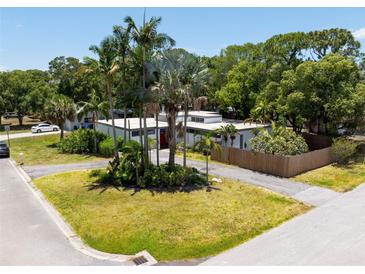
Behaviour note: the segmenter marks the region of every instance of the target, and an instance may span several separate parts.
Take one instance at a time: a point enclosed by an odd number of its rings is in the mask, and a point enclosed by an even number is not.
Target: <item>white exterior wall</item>
[[[218,117],[204,117],[204,123],[218,123],[222,122],[222,117],[220,116],[216,116]]]
[[[112,127],[109,125],[104,124],[100,123],[96,123],[96,130],[105,134],[111,137],[113,137],[113,134]],[[124,135],[124,130],[120,128],[116,127],[116,134],[118,138],[120,135],[123,139]],[[139,131],[139,129],[133,129],[135,130],[131,130],[130,136],[131,136],[130,140],[133,140],[139,142],[140,140],[139,134],[138,136],[132,136],[132,131]],[[148,137],[152,139],[156,139],[156,132],[152,134],[148,134]],[[128,129],[126,133],[127,139],[129,138],[129,134]],[[159,130],[159,135],[160,133],[160,128]],[[142,144],[143,142],[143,137],[142,139]],[[143,135],[143,130],[142,133]]]
[[[251,148],[249,140],[255,136],[252,131],[254,129],[244,129],[239,131],[234,140],[232,147],[241,148],[241,136],[243,136],[242,143],[242,149],[251,150]],[[100,123],[96,123],[96,129],[106,134],[107,135],[112,137],[112,126]],[[188,132],[187,135],[187,146],[191,147],[198,141],[201,135]],[[116,128],[117,136],[124,136],[124,131],[120,128]],[[139,136],[133,136],[131,131],[131,139],[139,142],[140,140]],[[147,136],[152,139],[156,139],[156,133],[150,134]],[[230,147],[231,145],[231,141],[228,137],[227,146]],[[266,128],[271,134],[271,126],[267,126]],[[176,142],[183,142],[183,138],[178,138]],[[217,142],[221,143],[220,138],[215,138]],[[138,129],[133,129],[133,131],[138,131]],[[127,129],[127,139],[129,135]],[[244,146],[246,142],[246,147]],[[143,137],[142,140],[143,143]]]
[[[236,137],[234,140],[233,145],[232,147],[236,148],[240,148],[241,142],[240,136],[242,135],[242,149],[247,150],[251,150],[251,146],[249,140],[256,136],[252,133],[252,129],[247,129],[245,130],[241,130],[237,135],[236,133]],[[196,143],[194,142],[198,141],[201,135],[197,134],[189,133],[187,133],[187,143],[189,147],[191,147]],[[231,147],[231,140],[232,139],[228,138],[227,145],[229,147]],[[216,138],[216,141],[222,144],[222,145],[226,145],[225,144],[221,142],[220,138]],[[270,134],[271,132],[271,127],[266,127],[266,130],[267,128]],[[179,138],[181,139],[178,139],[178,142],[183,142],[183,138]],[[245,146],[245,142],[246,144],[246,149]]]

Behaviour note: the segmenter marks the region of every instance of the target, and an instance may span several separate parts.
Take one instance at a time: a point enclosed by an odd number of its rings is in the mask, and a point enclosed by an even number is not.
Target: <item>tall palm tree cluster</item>
[[[172,168],[175,164],[176,140],[176,117],[179,111],[183,111],[185,115],[183,126],[184,146],[184,166],[186,166],[186,133],[188,111],[195,105],[205,105],[201,103],[205,99],[201,95],[206,87],[209,80],[208,68],[203,63],[200,58],[181,49],[171,49],[175,44],[174,40],[166,34],[158,32],[158,27],[161,22],[161,17],[153,17],[146,21],[144,16],[142,25],[138,26],[134,20],[129,16],[124,19],[122,26],[114,26],[112,34],[101,41],[99,46],[91,45],[90,50],[95,54],[95,58],[85,57],[86,72],[97,73],[103,76],[109,113],[111,121],[113,138],[115,146],[115,153],[114,162],[119,164],[118,144],[114,118],[114,111],[116,102],[123,107],[124,119],[124,128],[127,129],[127,109],[132,108],[134,113],[139,115],[139,136],[141,145],[141,162],[142,170],[148,169],[151,164],[149,153],[151,141],[148,137],[147,118],[154,115],[156,119],[156,144],[152,144],[157,150],[157,165],[159,165],[159,150],[158,115],[160,111],[160,106],[164,105],[166,113],[168,126],[168,144],[170,151],[168,166]],[[105,103],[99,101],[95,94],[90,97],[90,102],[84,102],[82,109],[90,111],[97,116],[98,112],[105,111]],[[128,139],[124,130],[124,142]],[[198,98],[198,103],[193,101]]]

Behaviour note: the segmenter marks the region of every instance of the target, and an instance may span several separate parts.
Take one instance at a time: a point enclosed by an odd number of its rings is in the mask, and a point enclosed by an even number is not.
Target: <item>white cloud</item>
[[[365,39],[365,27],[363,28],[361,28],[352,32],[352,33],[356,39]]]
[[[24,28],[24,25],[20,23],[16,24],[15,28],[16,26],[16,29],[20,29]]]

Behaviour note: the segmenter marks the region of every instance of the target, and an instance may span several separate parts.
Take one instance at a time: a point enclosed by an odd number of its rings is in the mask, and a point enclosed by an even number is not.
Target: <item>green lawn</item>
[[[29,133],[32,131],[29,129],[20,129],[18,130],[13,130],[9,131],[9,136],[10,134],[23,133]],[[0,130],[0,135],[6,135],[7,133],[6,131],[2,130]]]
[[[311,171],[305,173],[292,178],[293,180],[310,184],[318,186],[325,187],[332,189],[336,191],[343,192],[348,191],[353,189],[362,183],[365,183],[365,164],[358,162],[356,163],[352,163],[346,166],[342,166],[335,164],[330,165]]]
[[[6,134],[6,130],[5,132],[4,127],[6,125],[10,125],[11,129],[9,133],[9,134],[22,133],[31,132],[30,130],[32,126],[39,124],[41,121],[37,119],[33,119],[29,117],[25,116],[23,120],[23,124],[21,127],[17,118],[12,118],[8,119],[2,118],[2,125],[0,125],[0,135],[2,135]]]
[[[201,153],[197,152],[193,152],[192,150],[188,150],[187,153],[187,159],[198,161],[206,161],[206,156]],[[224,165],[229,165],[227,164],[222,162],[211,160],[211,156],[209,156],[209,163]],[[183,158],[183,152],[178,150],[177,152],[176,150],[176,156]]]
[[[310,207],[296,201],[263,189],[229,180],[213,185],[218,189],[209,191],[205,189],[189,192],[170,192],[154,193],[144,190],[135,193],[133,190],[127,190],[111,188],[102,193],[98,190],[88,190],[87,186],[95,179],[89,178],[89,171],[78,171],[42,177],[34,181],[35,185],[39,188],[87,244],[99,250],[112,253],[133,254],[146,249],[160,261],[184,259],[203,257],[216,254],[233,247],[283,222],[307,211]]]
[[[40,164],[49,165],[54,164],[73,163],[102,160],[106,158],[97,157],[92,155],[76,154],[68,154],[60,153],[57,149],[56,145],[59,140],[60,136],[59,134],[54,134],[50,135],[47,135],[23,138],[18,138],[10,140],[11,157],[19,163],[21,159],[20,153],[23,153],[24,165],[42,165]]]

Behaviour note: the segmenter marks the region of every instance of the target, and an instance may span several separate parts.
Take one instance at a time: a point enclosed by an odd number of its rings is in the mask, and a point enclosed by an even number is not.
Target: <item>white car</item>
[[[45,132],[58,131],[60,130],[58,126],[56,125],[52,125],[44,123],[43,124],[39,124],[35,126],[32,127],[31,130],[32,133],[40,133]]]

